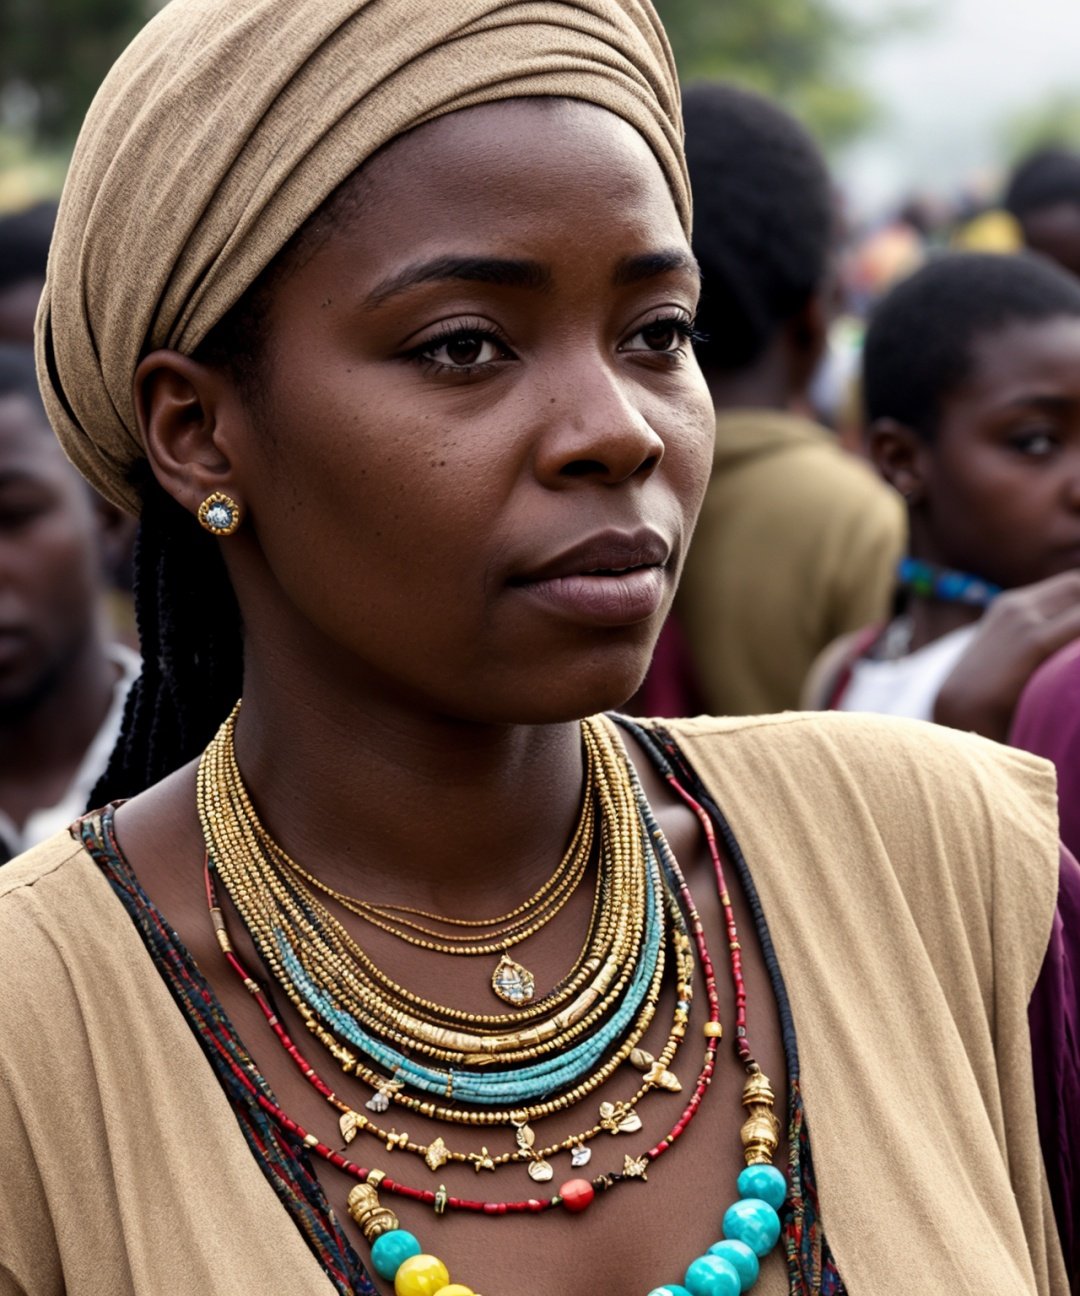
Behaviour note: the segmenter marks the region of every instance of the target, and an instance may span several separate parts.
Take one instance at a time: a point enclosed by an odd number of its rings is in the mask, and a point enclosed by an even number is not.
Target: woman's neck
[[[956,630],[979,620],[985,609],[978,605],[914,596],[909,598],[907,612],[910,618],[912,631],[909,651],[915,651]],[[941,554],[923,519],[917,514],[909,513],[909,552],[912,558],[941,568],[960,570]],[[978,576],[976,572],[964,572],[965,575]]]
[[[301,694],[283,689],[256,670],[247,673],[244,700],[236,731],[236,755],[242,775],[265,826],[286,850],[329,884],[371,900],[414,904],[452,914],[473,915],[511,907],[554,869],[572,833],[580,806],[583,771],[579,725],[575,722],[542,726],[478,725],[374,703],[370,697],[346,697],[307,679]]]

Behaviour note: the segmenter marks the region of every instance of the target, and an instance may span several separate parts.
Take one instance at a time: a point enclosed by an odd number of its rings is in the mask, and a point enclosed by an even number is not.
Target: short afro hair
[[[1003,207],[1018,220],[1035,211],[1062,203],[1080,204],[1080,154],[1061,147],[1048,147],[1032,153],[1019,164],[1013,173],[1003,199]]]
[[[833,239],[834,218],[831,182],[820,150],[802,126],[785,111],[764,96],[726,84],[713,83],[690,86],[683,94],[686,153],[694,201],[693,249],[703,272],[703,294],[696,325],[703,338],[697,350],[704,369],[736,372],[756,362],[780,326],[797,315],[824,281]]]
[[[1080,282],[1050,261],[1032,253],[1013,254],[945,253],[902,281],[880,302],[871,319],[864,346],[862,371],[863,393],[867,422],[889,417],[909,427],[926,440],[933,440],[944,400],[970,375],[974,341],[1017,322],[1037,323],[1064,316],[1080,317]]]

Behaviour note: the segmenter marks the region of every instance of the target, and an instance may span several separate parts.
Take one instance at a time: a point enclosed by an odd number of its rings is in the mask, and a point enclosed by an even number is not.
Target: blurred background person
[[[119,730],[128,689],[139,670],[139,658],[128,647],[110,641],[103,612],[105,569],[127,537],[119,512],[95,494],[68,462],[52,432],[40,399],[30,348],[0,346],[0,862],[71,823],[84,809],[91,789],[105,767]]]
[[[34,322],[37,306],[45,281],[48,250],[56,213],[56,202],[42,202],[23,210],[0,216],[0,344],[19,344],[32,345]]]
[[[1010,710],[1028,674],[1080,629],[1080,431],[1080,283],[1043,258],[959,253],[941,256],[894,289],[878,308],[868,329],[862,374],[871,454],[881,474],[907,503],[910,532],[909,556],[900,564],[895,615],[834,645],[818,664],[807,690],[808,704],[949,720],[934,710],[943,684],[965,656],[990,693],[1011,693]],[[977,637],[978,621],[993,603],[985,628],[995,633]],[[955,727],[971,727],[954,715]]]
[[[1080,153],[1061,147],[1039,149],[1025,158],[1016,168],[1009,182],[1004,199],[1004,207],[1019,223],[1025,246],[1051,259],[1073,274],[1080,276]]]
[[[717,436],[712,476],[676,603],[703,709],[719,714],[749,714],[795,707],[805,676],[820,650],[838,635],[885,614],[904,537],[903,512],[895,495],[808,415],[810,387],[825,348],[835,214],[830,179],[818,147],[793,117],[765,97],[727,85],[701,84],[683,94],[687,152],[695,205],[694,250],[704,274],[697,353],[717,410]]]

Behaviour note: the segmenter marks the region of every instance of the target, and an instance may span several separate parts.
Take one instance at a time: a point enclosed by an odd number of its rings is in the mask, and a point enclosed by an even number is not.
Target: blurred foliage
[[[893,0],[881,0],[872,18],[859,17],[831,0],[655,0],[672,44],[682,81],[719,77],[776,97],[803,122],[828,150],[847,143],[874,123],[877,113],[875,100],[854,74],[859,52],[878,39],[922,24],[931,16],[928,4],[897,3]]]
[[[1080,92],[1059,88],[1035,104],[1023,108],[1005,120],[1001,132],[1009,158],[1013,162],[1038,149],[1050,146],[1059,146],[1080,149]]]
[[[46,198],[56,197],[61,190],[67,166],[68,154],[66,149],[35,147],[25,135],[15,135],[0,129],[0,212],[20,209]]]
[[[90,101],[115,58],[149,16],[147,0],[2,0],[0,7],[0,127],[46,145],[71,145]]]
[[[827,148],[840,147],[873,123],[877,109],[872,97],[854,75],[859,53],[870,42],[923,19],[931,0],[879,0],[871,18],[855,16],[842,0],[656,0],[671,39],[683,80],[720,76],[777,97],[804,122]],[[87,106],[114,58],[163,0],[0,0],[0,171],[0,206],[11,206],[12,194],[4,198],[4,179],[34,193],[53,187],[58,161],[73,142]],[[20,156],[21,141],[34,150]]]

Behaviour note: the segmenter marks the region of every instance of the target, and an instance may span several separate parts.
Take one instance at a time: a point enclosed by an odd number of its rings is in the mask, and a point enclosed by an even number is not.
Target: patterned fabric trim
[[[263,1174],[301,1232],[314,1255],[341,1296],[377,1296],[377,1291],[356,1253],[338,1225],[302,1143],[271,1121],[246,1087],[239,1083],[228,1061],[241,1066],[260,1093],[273,1100],[273,1093],[243,1048],[232,1025],[180,939],[143,890],[118,849],[113,828],[114,805],[95,815],[86,817],[76,826],[81,842],[100,868],[135,924],[154,963],[193,1032],[228,1097],[241,1130]]]

